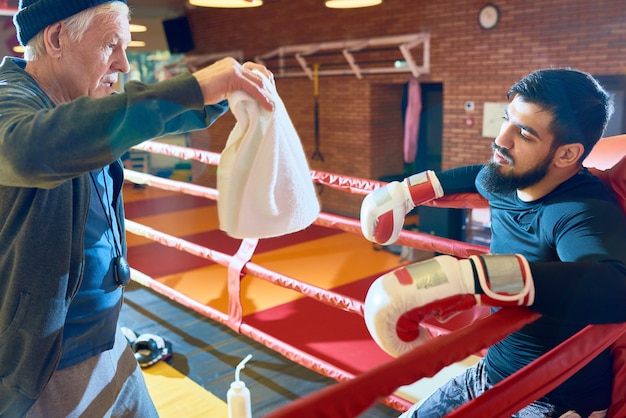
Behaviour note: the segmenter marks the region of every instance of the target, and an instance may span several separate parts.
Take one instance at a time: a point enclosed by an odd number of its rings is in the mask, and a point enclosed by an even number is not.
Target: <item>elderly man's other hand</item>
[[[241,90],[245,92],[260,103],[262,107],[269,111],[274,110],[274,104],[272,100],[272,95],[263,84],[263,77],[259,72],[263,73],[273,84],[273,74],[262,65],[250,62],[242,64],[232,58],[224,58],[206,67],[193,73],[201,87],[204,98],[205,104],[214,104],[226,99],[227,93],[237,90]]]

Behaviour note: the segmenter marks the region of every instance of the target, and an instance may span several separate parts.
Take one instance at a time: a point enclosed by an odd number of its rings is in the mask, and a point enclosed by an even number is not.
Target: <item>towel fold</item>
[[[269,238],[299,231],[311,225],[319,215],[320,209],[308,164],[299,137],[279,96],[273,83],[260,73],[267,88],[272,92],[275,109],[271,112],[263,109],[258,102],[242,91],[235,91],[228,95],[229,108],[237,120],[221,155],[217,174],[219,228],[234,238]]]

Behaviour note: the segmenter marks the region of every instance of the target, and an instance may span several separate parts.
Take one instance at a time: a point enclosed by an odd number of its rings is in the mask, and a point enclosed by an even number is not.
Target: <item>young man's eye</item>
[[[527,141],[531,141],[532,139],[528,132],[525,130],[520,128],[519,135],[523,140]]]

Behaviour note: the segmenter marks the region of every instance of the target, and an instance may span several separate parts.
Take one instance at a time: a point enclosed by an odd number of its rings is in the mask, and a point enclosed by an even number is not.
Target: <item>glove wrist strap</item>
[[[505,302],[518,302],[518,304],[528,306],[532,304],[534,300],[534,285],[527,260],[523,257],[519,255],[481,255],[479,256],[472,256],[468,259],[472,265],[474,276],[476,282],[475,287],[477,293],[481,293],[488,298],[494,301]]]

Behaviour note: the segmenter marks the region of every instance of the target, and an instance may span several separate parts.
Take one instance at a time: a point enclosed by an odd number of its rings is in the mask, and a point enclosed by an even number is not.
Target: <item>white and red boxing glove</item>
[[[376,279],[371,286],[367,294],[364,305],[364,316],[367,328],[375,341],[384,351],[393,356],[401,355],[431,338],[428,332],[419,324],[422,320],[432,317],[440,320],[444,320],[457,313],[477,305],[494,306],[530,306],[534,301],[534,284],[527,260],[522,255],[482,255],[460,260],[448,255],[441,255],[425,261],[412,264],[394,270]]]
[[[434,172],[429,170],[407,177],[401,182],[394,181],[369,193],[362,202],[360,215],[361,227],[364,237],[373,242],[383,245],[387,245],[396,241],[403,227],[406,214],[416,206],[443,196],[444,192],[440,183]]]

